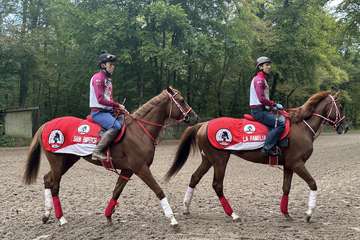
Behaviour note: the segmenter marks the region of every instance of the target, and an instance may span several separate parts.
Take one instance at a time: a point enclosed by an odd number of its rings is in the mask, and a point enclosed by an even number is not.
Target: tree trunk
[[[28,65],[26,55],[26,53],[24,53],[24,57],[23,55],[22,58],[20,65],[20,73],[19,94],[19,106],[24,107],[25,105],[26,96],[28,91]],[[22,16],[21,37],[21,44],[24,51],[25,52],[25,48],[24,44],[27,25],[28,2],[27,0],[23,0],[22,3]]]

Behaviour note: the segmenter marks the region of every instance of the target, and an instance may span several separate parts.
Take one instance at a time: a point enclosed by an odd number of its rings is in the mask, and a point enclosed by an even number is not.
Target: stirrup
[[[264,148],[261,149],[261,152],[265,154],[267,156],[279,156],[281,155],[281,151],[279,147],[278,146],[274,146],[274,147],[268,150]]]

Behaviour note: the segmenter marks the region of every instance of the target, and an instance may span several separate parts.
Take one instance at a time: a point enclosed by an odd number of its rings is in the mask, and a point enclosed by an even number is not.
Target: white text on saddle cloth
[[[73,142],[75,143],[92,144],[96,144],[98,141],[97,137],[80,136],[73,136]]]
[[[248,136],[243,136],[242,141],[245,142],[261,142],[265,141],[266,137],[266,135],[252,135]]]

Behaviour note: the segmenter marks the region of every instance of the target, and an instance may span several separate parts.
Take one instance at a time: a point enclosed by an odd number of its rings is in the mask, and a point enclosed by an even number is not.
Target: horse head
[[[334,93],[336,94],[329,94],[327,98],[326,99],[326,103],[324,109],[325,116],[321,116],[329,125],[333,126],[338,134],[342,134],[346,133],[349,129],[349,125],[346,120],[342,105],[341,105],[339,96],[339,92]]]
[[[168,95],[170,100],[168,105],[167,112],[167,113],[169,117],[178,121],[182,121],[182,120],[186,123],[190,124],[194,124],[198,122],[199,118],[195,111],[188,105],[184,98],[179,91],[169,86],[166,90],[166,94]]]

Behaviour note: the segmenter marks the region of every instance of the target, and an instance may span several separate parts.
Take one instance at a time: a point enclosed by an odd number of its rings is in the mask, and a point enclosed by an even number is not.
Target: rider
[[[269,99],[269,87],[266,79],[269,75],[271,71],[271,64],[272,62],[270,58],[263,56],[257,59],[256,64],[256,73],[252,80],[250,87],[250,103],[251,113],[254,118],[258,121],[264,124],[270,128],[270,130],[268,134],[264,145],[261,151],[267,156],[270,155],[280,155],[276,147],[277,142],[285,128],[285,119],[281,114],[276,121],[277,116],[270,110],[282,110],[284,106]],[[277,121],[277,126],[275,126]]]
[[[112,81],[111,77],[114,71],[115,67],[116,56],[104,51],[98,56],[98,65],[101,70],[93,75],[90,81],[90,102],[91,116],[93,121],[101,125],[106,131],[97,145],[92,155],[92,160],[100,160],[107,159],[103,152],[117,136],[121,128],[123,117],[117,118],[114,113],[117,109],[122,112],[126,112],[125,107],[121,104],[113,100],[112,95]]]

